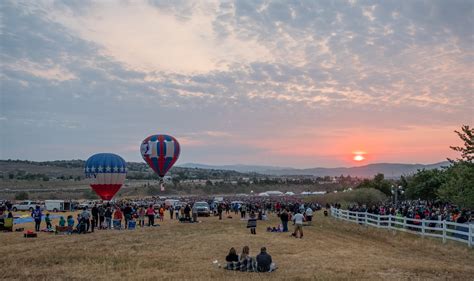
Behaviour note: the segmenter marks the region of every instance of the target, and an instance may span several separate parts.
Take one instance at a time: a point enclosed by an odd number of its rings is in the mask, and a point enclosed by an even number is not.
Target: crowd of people
[[[468,223],[473,221],[472,211],[467,209],[461,209],[452,204],[435,201],[413,200],[407,200],[405,201],[401,201],[396,204],[389,202],[374,204],[369,206],[362,204],[354,204],[349,206],[348,210],[356,212],[365,212],[377,215],[393,215],[401,218],[405,217],[411,219],[421,219],[437,221],[444,221],[460,223]]]

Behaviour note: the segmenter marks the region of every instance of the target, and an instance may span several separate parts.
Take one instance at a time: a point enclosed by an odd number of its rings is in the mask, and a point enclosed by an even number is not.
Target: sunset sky
[[[7,1],[0,1],[0,131],[0,158],[37,160],[84,159],[97,152],[114,152],[130,161],[141,161],[139,147],[142,140],[150,134],[163,133],[175,136],[181,144],[182,154],[177,164],[189,162],[209,164],[257,164],[300,167],[324,167],[349,166],[380,162],[413,163],[435,163],[454,156],[448,146],[460,144],[454,131],[464,124],[474,126],[474,1],[255,1],[85,1]],[[356,162],[352,159],[357,151],[364,152],[365,161]]]

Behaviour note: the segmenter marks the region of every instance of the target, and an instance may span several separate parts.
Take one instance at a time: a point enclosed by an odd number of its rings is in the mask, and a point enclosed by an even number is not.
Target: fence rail
[[[462,224],[438,220],[415,219],[404,217],[399,217],[391,215],[377,215],[364,212],[355,212],[347,210],[338,209],[331,207],[331,216],[340,219],[365,225],[373,226],[378,228],[389,229],[396,231],[402,231],[420,235],[423,236],[441,238],[444,244],[447,240],[451,240],[467,244],[471,249],[474,243],[474,224]]]

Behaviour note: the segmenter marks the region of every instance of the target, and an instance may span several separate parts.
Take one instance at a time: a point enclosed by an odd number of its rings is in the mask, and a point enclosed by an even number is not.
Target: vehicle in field
[[[174,206],[172,207],[174,207],[179,204],[180,200],[174,199],[166,199],[164,202],[166,207]]]
[[[44,209],[44,206],[38,202],[29,200],[26,200],[12,206],[12,211],[16,212],[19,211],[32,211],[37,207],[35,206],[39,205],[41,209]]]
[[[84,209],[86,206],[89,210],[90,209],[96,205],[97,205],[97,207],[102,205],[102,203],[97,201],[87,201],[80,203],[78,206],[79,209]]]
[[[74,209],[74,205],[71,201],[59,200],[45,200],[45,209],[48,211],[57,212],[61,211],[62,212],[69,211],[73,211]]]
[[[210,216],[210,208],[208,203],[203,201],[199,201],[201,202],[195,202],[193,206],[193,209],[195,209],[199,217],[200,216]]]

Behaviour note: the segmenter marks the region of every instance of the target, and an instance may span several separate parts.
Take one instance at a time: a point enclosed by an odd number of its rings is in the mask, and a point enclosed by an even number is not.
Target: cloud
[[[3,1],[1,5],[2,17],[0,28],[0,82],[2,119],[2,131],[7,132],[2,145],[2,155],[18,158],[33,133],[38,143],[49,149],[64,142],[74,144],[83,159],[94,149],[125,146],[139,142],[147,135],[160,132],[176,135],[189,150],[182,157],[194,162],[204,159],[229,163],[247,161],[265,161],[286,164],[284,156],[292,154],[300,156],[291,160],[296,165],[309,165],[312,160],[329,165],[342,163],[329,148],[342,149],[335,139],[350,139],[358,131],[370,138],[397,139],[405,148],[411,145],[420,151],[418,159],[432,159],[424,154],[406,131],[432,133],[434,141],[425,141],[434,148],[447,147],[452,139],[440,137],[443,131],[448,135],[462,123],[472,123],[473,87],[473,5],[471,1],[402,2],[398,1],[291,1],[224,1],[220,2],[184,1],[101,2],[89,1]],[[31,157],[48,157],[61,151],[31,151]],[[130,149],[118,149],[136,161],[139,155]],[[444,151],[432,154],[444,160]],[[335,135],[336,128],[351,128]]]

